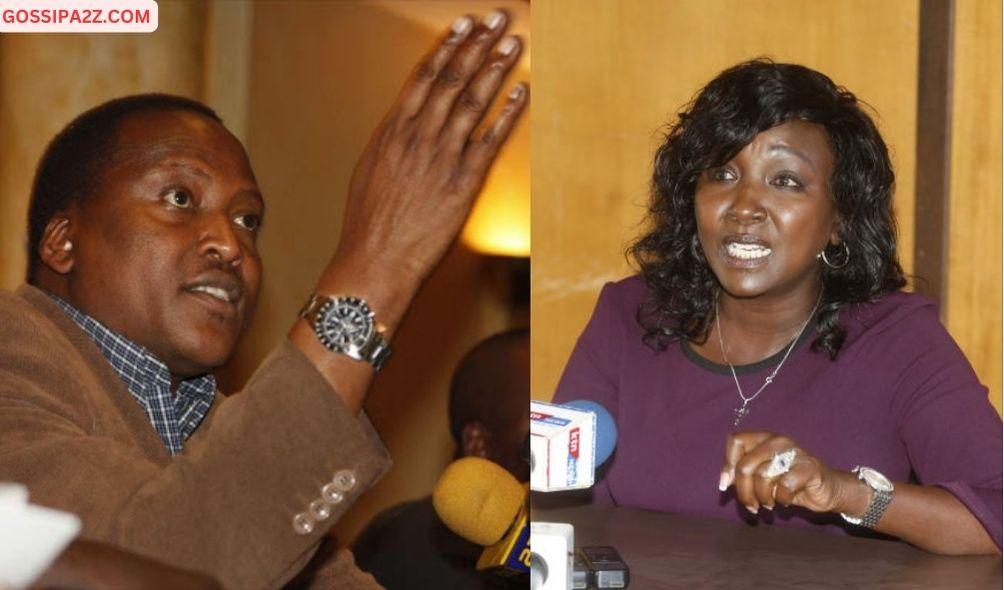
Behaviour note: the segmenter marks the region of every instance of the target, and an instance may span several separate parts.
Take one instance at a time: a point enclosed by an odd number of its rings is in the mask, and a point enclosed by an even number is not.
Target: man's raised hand
[[[458,19],[414,69],[392,108],[373,135],[354,172],[349,193],[338,255],[364,259],[372,269],[401,273],[417,281],[427,276],[439,261],[458,232],[484,182],[488,170],[528,101],[527,85],[518,83],[507,92],[501,110],[492,120],[485,119],[505,77],[517,60],[523,46],[518,38],[505,35],[508,17],[498,10],[477,21],[468,15]]]

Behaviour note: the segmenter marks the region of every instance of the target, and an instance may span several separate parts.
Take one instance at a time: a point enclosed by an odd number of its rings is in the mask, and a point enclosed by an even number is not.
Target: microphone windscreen
[[[440,478],[433,491],[433,506],[438,516],[447,527],[459,536],[482,546],[489,546],[499,541],[511,526],[526,498],[526,490],[512,474],[493,462],[475,457],[467,457],[455,461],[448,466]]]
[[[599,403],[589,400],[574,400],[560,405],[576,409],[596,413],[595,466],[603,464],[611,455],[616,447],[617,433],[617,426],[611,413]]]

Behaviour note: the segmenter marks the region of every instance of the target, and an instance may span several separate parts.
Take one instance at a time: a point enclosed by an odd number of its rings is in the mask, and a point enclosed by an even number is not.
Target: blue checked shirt
[[[184,441],[191,435],[207,413],[215,397],[216,381],[212,375],[206,375],[182,381],[175,396],[170,390],[171,376],[168,367],[143,347],[113,332],[93,318],[61,299],[50,294],[51,298],[76,322],[95,343],[118,374],[147,416],[165,446],[172,456],[182,453]]]

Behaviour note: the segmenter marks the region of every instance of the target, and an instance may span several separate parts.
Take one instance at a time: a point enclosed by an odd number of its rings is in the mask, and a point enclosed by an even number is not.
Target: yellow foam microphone
[[[486,547],[477,564],[477,570],[490,570],[505,574],[528,574],[530,561],[527,496],[528,488],[499,465],[481,458],[469,457],[452,462],[445,470],[433,491],[433,506],[438,516],[449,529],[467,540]]]

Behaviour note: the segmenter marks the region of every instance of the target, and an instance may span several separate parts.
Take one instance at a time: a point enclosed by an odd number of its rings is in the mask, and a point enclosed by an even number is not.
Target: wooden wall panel
[[[956,15],[951,164],[951,199],[949,208],[948,285],[945,315],[949,329],[973,365],[982,382],[989,387],[991,400],[1000,412],[1002,389],[1001,362],[1002,355],[1001,276],[1002,163],[1001,113],[1002,97],[1001,2],[994,0],[956,0]]]
[[[26,215],[34,171],[44,149],[53,136],[74,117],[85,110],[114,97],[135,93],[161,91],[200,99],[202,94],[203,42],[206,9],[202,3],[189,0],[160,4],[158,31],[148,34],[0,34],[0,288],[13,289],[24,281],[26,260]]]
[[[823,0],[639,0],[625,3],[612,0],[550,0],[533,4],[534,58],[532,189],[533,244],[532,288],[533,396],[549,399],[575,340],[587,320],[602,283],[631,273],[622,253],[627,242],[637,234],[647,200],[652,156],[659,139],[659,130],[694,93],[722,69],[761,54],[819,69],[872,105],[878,111],[877,122],[892,150],[898,181],[896,206],[901,219],[912,220],[919,8],[917,1]],[[900,251],[908,254],[904,264],[909,272],[913,247],[912,223],[901,223]]]

